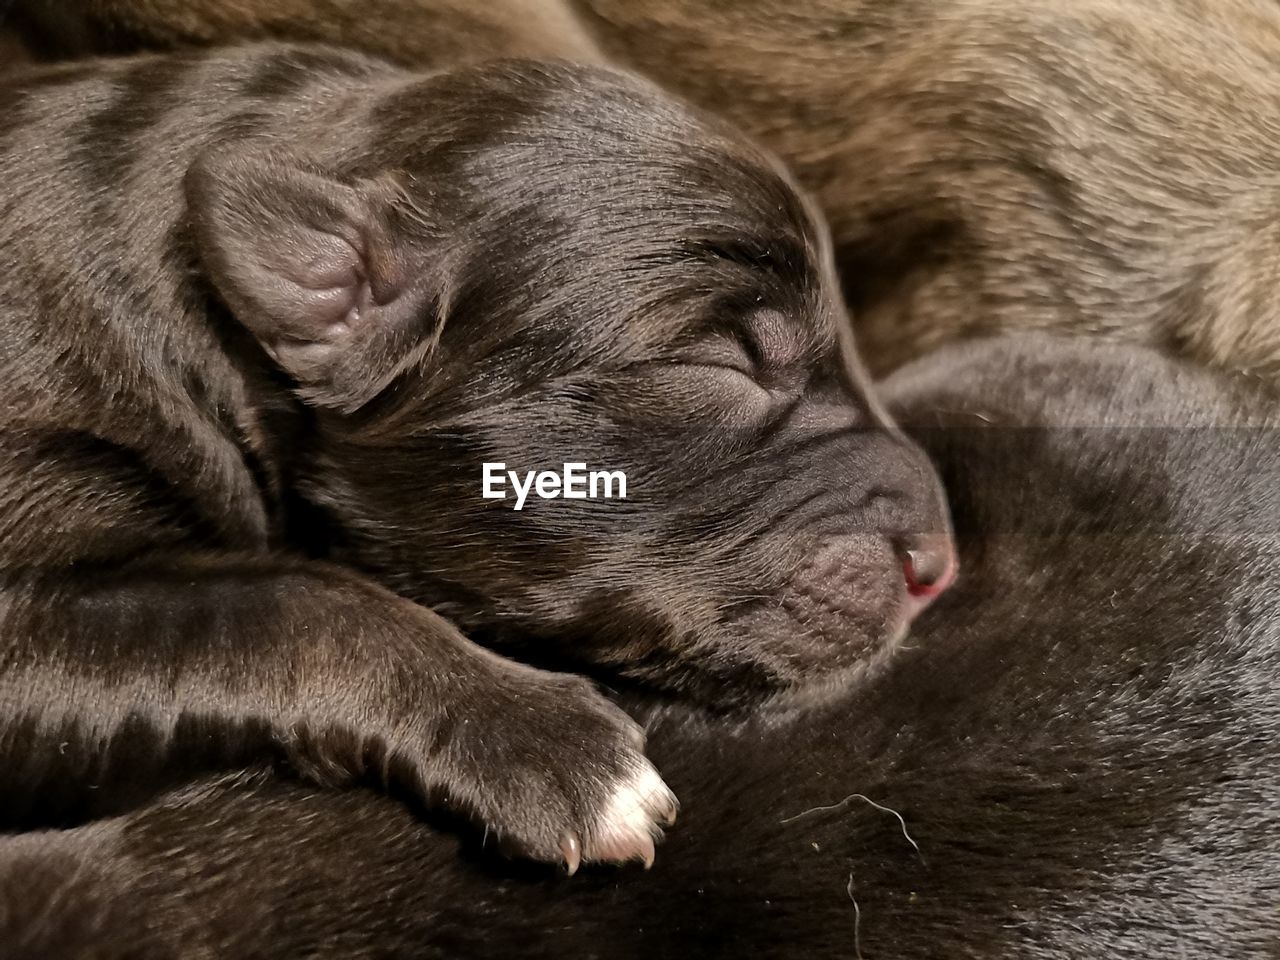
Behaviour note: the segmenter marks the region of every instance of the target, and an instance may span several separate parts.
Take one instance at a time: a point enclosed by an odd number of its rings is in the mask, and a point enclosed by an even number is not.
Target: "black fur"
[[[1273,958],[1280,953],[1280,766],[1275,762],[1280,726],[1280,451],[1275,393],[1248,381],[1199,372],[1144,350],[1028,338],[952,348],[894,375],[889,393],[947,473],[965,566],[961,583],[920,621],[910,646],[853,696],[788,721],[730,721],[667,706],[650,716],[650,750],[686,801],[686,814],[650,873],[585,872],[571,879],[496,867],[382,799],[361,792],[320,793],[252,772],[183,789],[126,818],[10,843],[4,891],[11,913],[0,930],[30,956],[77,956],[362,957],[817,957],[972,958]]]

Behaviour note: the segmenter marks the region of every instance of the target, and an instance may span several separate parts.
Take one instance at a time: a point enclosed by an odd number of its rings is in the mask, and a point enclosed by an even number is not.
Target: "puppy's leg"
[[[177,556],[111,572],[73,577],[8,577],[0,593],[0,779],[0,804],[21,823],[29,803],[49,804],[77,788],[115,793],[176,768],[208,767],[279,752],[315,782],[331,784],[366,775],[407,786],[423,799],[470,814],[525,854],[550,861],[651,859],[658,824],[674,813],[674,799],[643,754],[639,728],[581,678],[540,672],[500,658],[474,645],[437,615],[343,570],[319,564],[252,558]]]

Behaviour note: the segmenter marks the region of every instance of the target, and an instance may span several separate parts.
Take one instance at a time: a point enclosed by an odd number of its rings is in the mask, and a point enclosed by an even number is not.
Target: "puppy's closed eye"
[[[709,404],[718,407],[729,405],[752,420],[765,416],[778,401],[778,397],[764,380],[762,365],[741,341],[727,337],[718,337],[698,344],[685,351],[642,365],[647,375],[662,383],[665,389],[675,388],[691,399],[696,399],[695,408]]]
[[[750,379],[753,385],[776,399],[794,397],[810,375],[813,359],[811,345],[797,335],[792,325],[776,311],[762,309],[752,311],[740,319],[732,321],[687,347],[680,354],[681,362],[697,366],[726,368]]]
[[[750,381],[754,386],[763,388],[764,365],[758,350],[754,345],[741,339],[723,337],[701,344],[680,358],[680,362],[689,366],[731,371]]]

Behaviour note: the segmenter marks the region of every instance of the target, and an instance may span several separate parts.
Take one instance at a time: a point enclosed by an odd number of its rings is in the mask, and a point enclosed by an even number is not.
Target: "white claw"
[[[654,767],[646,762],[616,788],[592,833],[592,840],[586,854],[589,859],[623,862],[639,858],[649,867],[654,860],[654,840],[662,834],[660,824],[669,820],[677,804],[674,796]]]

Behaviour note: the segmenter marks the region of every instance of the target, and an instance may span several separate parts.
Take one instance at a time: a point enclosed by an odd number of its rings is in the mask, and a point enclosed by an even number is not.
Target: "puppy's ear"
[[[393,375],[398,355],[431,333],[430,302],[419,249],[394,229],[392,213],[398,188],[388,179],[346,183],[292,155],[278,151],[247,152],[231,148],[204,153],[186,175],[186,190],[199,253],[217,290],[232,311],[277,362],[319,403],[350,408],[371,396]]]

